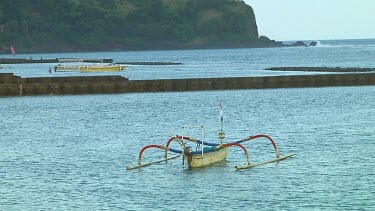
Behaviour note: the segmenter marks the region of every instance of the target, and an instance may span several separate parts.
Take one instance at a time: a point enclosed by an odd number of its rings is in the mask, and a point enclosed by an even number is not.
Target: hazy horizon
[[[283,1],[277,0],[243,0],[249,5],[253,7],[255,14],[260,35],[264,35],[272,39],[280,41],[299,40],[326,40],[349,39],[371,39],[375,38],[375,29],[372,25],[375,20],[375,15],[373,15],[373,8],[375,8],[375,0],[363,0],[359,1],[353,0],[348,0],[344,1],[340,0],[313,0],[315,1],[287,0]]]

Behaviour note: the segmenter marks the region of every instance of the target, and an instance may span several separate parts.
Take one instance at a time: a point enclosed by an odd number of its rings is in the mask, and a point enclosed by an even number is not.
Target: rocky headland
[[[0,53],[10,53],[9,46],[14,46],[18,53],[67,52],[106,51],[177,49],[227,48],[270,47],[300,46],[301,42],[290,45],[270,39],[265,36],[259,36],[255,15],[252,7],[241,1],[217,0],[153,0],[146,1],[134,0],[110,1],[94,0],[90,1],[78,0],[73,1],[69,0],[49,1],[43,0],[41,1],[5,1],[0,6]]]

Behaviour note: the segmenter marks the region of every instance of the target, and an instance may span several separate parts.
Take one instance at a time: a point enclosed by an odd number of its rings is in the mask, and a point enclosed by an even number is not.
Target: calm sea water
[[[100,95],[17,97],[0,98],[0,210],[213,210],[375,210],[375,182],[374,142],[375,134],[375,86],[355,87],[246,90]],[[232,49],[220,50],[165,51],[24,55],[34,57],[53,58],[58,57],[113,58],[117,61],[159,61],[182,62],[180,66],[130,66],[127,72],[121,74],[132,79],[244,76],[280,75],[291,74],[287,72],[268,72],[262,68],[273,66],[306,66],[375,67],[375,40],[322,41],[320,46],[313,48]],[[234,166],[246,163],[246,157],[240,149],[232,147],[226,162],[207,168],[190,170],[178,159],[132,171],[125,171],[126,166],[135,165],[141,148],[149,144],[166,144],[172,131],[179,134],[182,125],[205,125],[206,140],[216,141],[219,128],[219,103],[222,99],[224,110],[224,130],[227,136],[226,141],[236,141],[250,135],[267,134],[275,139],[281,154],[294,153],[294,157],[281,162],[236,172]],[[0,71],[8,71],[24,77],[73,75],[78,73],[48,73],[48,64],[33,65],[11,65]],[[272,147],[267,141],[260,139],[245,144],[253,162],[260,162],[275,157]],[[163,152],[151,148],[143,154],[146,161],[162,158]]]

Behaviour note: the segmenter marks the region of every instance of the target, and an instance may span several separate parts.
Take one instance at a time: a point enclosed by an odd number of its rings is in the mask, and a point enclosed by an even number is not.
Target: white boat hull
[[[79,66],[73,66],[57,65],[59,66],[55,66],[54,68],[56,72],[70,72],[79,71]]]

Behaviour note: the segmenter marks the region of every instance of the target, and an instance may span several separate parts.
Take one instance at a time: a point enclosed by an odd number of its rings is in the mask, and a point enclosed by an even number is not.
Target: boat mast
[[[220,144],[222,144],[223,140],[224,138],[225,140],[225,133],[223,131],[223,114],[222,101],[220,101],[220,118],[221,122],[220,126],[220,130],[219,134]]]

